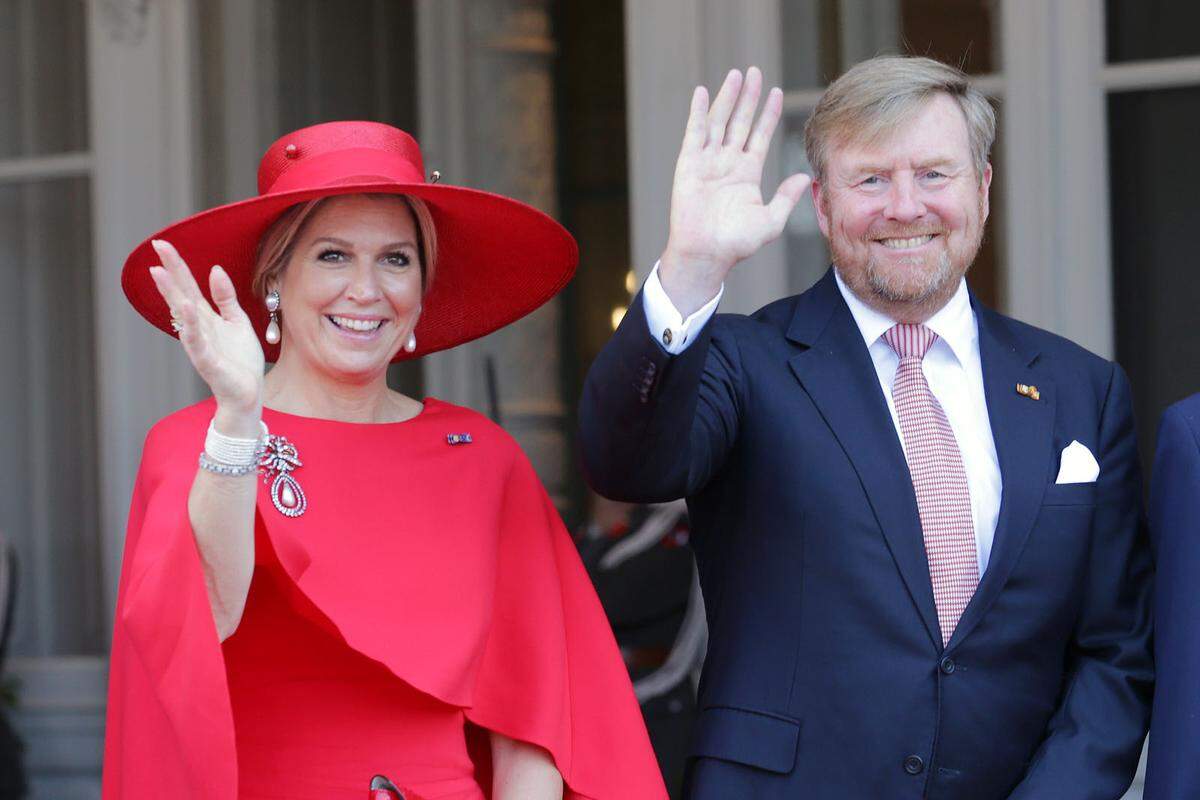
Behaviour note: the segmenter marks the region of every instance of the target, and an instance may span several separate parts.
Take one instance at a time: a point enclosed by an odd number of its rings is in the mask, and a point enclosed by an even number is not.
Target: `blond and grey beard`
[[[916,291],[908,290],[896,285],[899,281],[889,281],[887,276],[878,266],[874,258],[870,258],[864,270],[867,288],[879,299],[889,304],[922,305],[943,293],[951,283],[957,284],[960,274],[956,274],[948,252],[943,252],[938,259],[935,271],[931,274],[923,287],[919,287]],[[965,274],[969,266],[960,273]]]

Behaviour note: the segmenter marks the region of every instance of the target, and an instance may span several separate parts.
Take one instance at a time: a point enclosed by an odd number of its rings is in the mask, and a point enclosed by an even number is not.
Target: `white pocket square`
[[[1092,483],[1097,480],[1099,472],[1099,465],[1090,450],[1085,446],[1074,439],[1062,452],[1060,459],[1060,467],[1055,484]]]

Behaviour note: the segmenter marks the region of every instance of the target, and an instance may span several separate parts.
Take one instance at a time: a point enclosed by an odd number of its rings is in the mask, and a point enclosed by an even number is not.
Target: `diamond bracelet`
[[[215,460],[205,452],[201,452],[199,459],[199,467],[210,472],[231,477],[239,477],[257,473],[259,469],[258,458],[247,464],[235,465],[226,464]]]

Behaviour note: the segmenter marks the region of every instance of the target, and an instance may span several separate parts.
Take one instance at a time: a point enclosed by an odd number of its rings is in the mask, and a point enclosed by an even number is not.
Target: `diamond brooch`
[[[296,447],[286,437],[270,434],[265,438],[258,466],[264,474],[264,482],[271,480],[270,496],[274,505],[280,513],[288,517],[297,517],[303,514],[307,507],[307,499],[299,483],[290,473],[302,466]]]

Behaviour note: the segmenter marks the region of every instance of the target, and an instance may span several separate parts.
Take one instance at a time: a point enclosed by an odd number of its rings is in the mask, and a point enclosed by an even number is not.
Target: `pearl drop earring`
[[[415,351],[417,344],[415,333],[416,322],[414,322],[413,330],[410,334],[403,347],[406,352],[411,353]],[[419,321],[420,314],[423,309],[423,304],[419,304],[417,310],[417,317]]]
[[[265,338],[268,343],[274,345],[279,343],[281,338],[281,333],[278,321],[278,311],[280,304],[280,298],[277,290],[272,290],[266,295],[265,304],[270,316],[270,320],[265,333]]]

